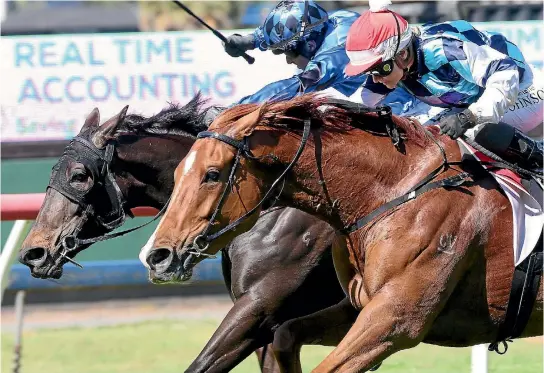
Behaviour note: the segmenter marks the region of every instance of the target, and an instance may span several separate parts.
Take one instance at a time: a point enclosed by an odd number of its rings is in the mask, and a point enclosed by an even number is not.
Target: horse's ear
[[[260,107],[249,114],[246,115],[236,121],[232,127],[226,134],[230,136],[239,140],[243,139],[245,137],[250,136],[253,132],[258,123],[261,116],[260,111]]]
[[[80,133],[83,133],[91,129],[94,129],[98,127],[100,122],[100,115],[99,110],[98,108],[94,108],[92,112],[88,115],[81,129]]]
[[[125,120],[127,109],[128,111],[128,104],[116,115],[108,120],[103,124],[99,128],[97,132],[92,136],[92,141],[97,148],[104,148],[109,140],[113,139],[116,132],[119,126]]]

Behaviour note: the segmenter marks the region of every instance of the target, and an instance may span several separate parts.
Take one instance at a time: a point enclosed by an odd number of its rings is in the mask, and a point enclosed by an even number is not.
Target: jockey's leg
[[[542,142],[535,140],[516,129],[514,129],[514,134],[511,142],[506,151],[506,154],[513,159],[518,159],[521,161],[520,165],[525,166],[530,169],[543,169],[543,159],[544,155],[543,153]]]
[[[529,87],[521,88],[516,102],[508,108],[500,123],[492,123],[478,126],[466,132],[466,136],[508,161],[529,169],[542,168],[543,161],[542,142],[542,130],[544,103],[544,78],[538,70],[533,69],[533,82]]]
[[[498,155],[505,158],[506,161],[512,162],[518,164],[522,167],[529,169],[543,168],[543,156],[542,143],[531,138],[512,126],[502,122],[500,123],[490,123],[480,128],[471,136],[473,140],[485,148]]]
[[[517,99],[515,103],[507,109],[501,121],[511,125],[521,132],[534,138],[535,140],[542,141],[542,131],[538,131],[538,128],[542,129],[544,102],[544,73],[534,68],[532,69],[533,77],[532,83],[527,87],[520,87],[520,91]]]

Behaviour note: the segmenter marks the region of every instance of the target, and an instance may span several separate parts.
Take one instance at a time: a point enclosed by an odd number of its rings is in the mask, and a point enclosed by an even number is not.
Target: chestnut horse
[[[35,278],[61,278],[63,264],[90,246],[94,237],[100,237],[124,222],[125,211],[138,206],[151,206],[162,209],[174,187],[173,175],[176,167],[192,146],[198,133],[207,128],[204,101],[197,96],[183,107],[170,107],[149,118],[132,114],[126,116],[126,109],[100,125],[100,113],[96,108],[87,118],[76,140],[70,143],[54,169],[51,185],[32,229],[23,244],[19,260],[28,267]],[[337,282],[330,249],[334,232],[330,226],[306,213],[294,209],[279,208],[270,210],[260,218],[258,225],[226,246],[222,253],[223,276],[234,304],[206,346],[186,371],[214,373],[232,369],[256,349],[262,372],[276,372],[278,367],[270,345],[274,340],[275,332],[279,326],[281,338],[273,344],[285,359],[299,361],[300,344],[305,342],[335,345],[356,318],[356,311],[348,304],[336,321],[345,320],[342,332],[337,326],[329,337],[318,326],[310,333],[294,333],[287,321],[330,307],[346,297]],[[91,239],[88,243],[74,245],[67,250],[60,244],[71,236],[78,240]],[[105,169],[107,144],[115,145],[111,160]]]
[[[317,368],[315,372],[364,372],[397,351],[413,347],[422,342],[446,346],[465,346],[495,342],[506,312],[514,268],[511,205],[489,174],[466,173],[457,143],[444,136],[440,136],[409,120],[370,113],[313,95],[306,95],[289,101],[233,107],[214,120],[207,132],[201,134],[189,153],[175,171],[175,186],[170,203],[150,242],[150,248],[145,254],[153,276],[187,277],[194,265],[255,224],[263,199],[275,196],[281,204],[300,209],[321,218],[343,234],[343,246],[335,247],[333,254],[338,277],[350,296],[351,303],[361,311],[344,339]],[[522,337],[542,335],[542,287],[540,291]],[[392,137],[398,149],[391,144]]]

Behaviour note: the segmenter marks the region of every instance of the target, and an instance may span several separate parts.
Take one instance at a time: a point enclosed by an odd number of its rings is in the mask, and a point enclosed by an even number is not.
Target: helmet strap
[[[414,55],[415,57],[414,51],[414,47],[413,43],[410,43],[408,47],[405,49],[406,53],[406,57],[402,58],[401,56],[397,56],[395,59],[397,66],[403,70],[403,77],[400,79],[405,80],[411,74],[412,74],[411,68],[414,64],[415,62]]]
[[[401,59],[398,55],[401,42],[401,35],[400,24],[397,17],[395,13],[390,10],[388,10],[393,16],[395,20],[397,28],[397,41],[395,49],[393,56],[390,60],[384,62],[391,64],[390,68],[392,72],[394,67],[393,64],[397,63],[397,66],[403,70],[403,76],[400,80],[405,80],[410,73],[410,60],[413,55],[413,45],[410,43],[408,48],[406,49],[407,53],[406,58]]]
[[[392,59],[396,59],[395,58],[399,50],[400,45],[401,41],[401,35],[400,24],[397,17],[395,13],[390,10],[389,11],[393,16],[395,20],[397,28],[397,41],[394,54],[393,55]]]
[[[390,10],[388,10],[393,16],[396,22],[397,30],[397,41],[395,49],[395,51],[390,59],[386,60],[382,62],[382,66],[385,66],[384,70],[389,72],[393,71],[396,60],[397,54],[399,50],[401,39],[400,23],[399,22],[395,13]]]
[[[308,20],[309,4],[308,0],[305,0],[305,4],[304,8],[302,21],[300,35],[299,33],[299,38],[302,38],[304,35],[305,30],[308,25]]]

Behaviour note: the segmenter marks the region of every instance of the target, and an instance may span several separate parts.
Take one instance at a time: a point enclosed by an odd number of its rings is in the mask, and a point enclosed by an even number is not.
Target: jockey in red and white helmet
[[[350,61],[345,70],[348,76],[371,75],[363,84],[362,99],[366,105],[375,106],[399,85],[422,101],[432,106],[460,108],[461,112],[442,119],[439,123],[442,132],[456,138],[464,134],[490,150],[528,168],[542,168],[542,145],[529,136],[542,139],[543,106],[544,90],[533,82],[533,70],[526,62],[519,48],[500,34],[479,31],[466,21],[454,21],[413,27],[400,15],[388,9],[391,1],[375,0],[370,2],[370,10],[364,13],[350,28],[346,43],[346,51]],[[526,105],[518,105],[517,100],[527,95]]]

